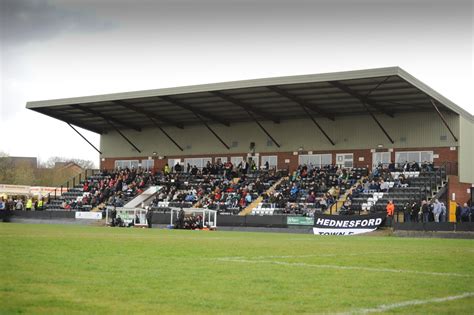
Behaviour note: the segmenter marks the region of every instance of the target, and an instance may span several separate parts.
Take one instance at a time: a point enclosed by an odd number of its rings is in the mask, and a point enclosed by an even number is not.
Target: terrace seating
[[[287,214],[300,214],[309,215],[315,212],[323,212],[336,202],[339,196],[345,193],[347,189],[351,188],[353,184],[368,174],[367,168],[354,168],[350,170],[341,169],[336,166],[315,167],[311,169],[305,166],[301,166],[289,178],[282,181],[276,186],[273,192],[264,196],[263,202],[257,205],[250,213],[256,215]]]

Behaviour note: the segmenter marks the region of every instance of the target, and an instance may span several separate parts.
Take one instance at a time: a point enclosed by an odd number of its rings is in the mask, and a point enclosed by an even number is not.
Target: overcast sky
[[[473,1],[392,0],[352,1],[348,0],[308,1],[291,0],[285,1],[257,0],[250,1],[202,0],[145,1],[95,0],[0,0],[1,46],[1,73],[0,150],[16,156],[36,156],[44,160],[51,156],[60,156],[90,159],[98,164],[99,155],[64,123],[24,108],[27,101],[31,101],[245,79],[330,72],[390,66],[399,66],[474,115],[473,80]],[[84,131],[85,135],[99,147],[99,135]]]

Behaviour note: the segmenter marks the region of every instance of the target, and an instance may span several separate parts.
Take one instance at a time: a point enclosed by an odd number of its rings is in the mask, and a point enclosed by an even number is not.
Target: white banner
[[[75,214],[75,218],[78,219],[90,219],[101,220],[102,218],[102,213],[100,212],[86,212],[76,211]]]
[[[315,235],[334,235],[343,236],[359,234],[370,232],[371,232],[377,229],[376,228],[372,229],[341,229],[321,228],[313,228],[313,231]]]
[[[381,213],[377,214],[363,215],[351,215],[347,216],[341,215],[334,215],[314,214],[314,222],[313,231],[315,235],[334,235],[343,236],[360,234],[375,231],[383,222],[386,214]]]

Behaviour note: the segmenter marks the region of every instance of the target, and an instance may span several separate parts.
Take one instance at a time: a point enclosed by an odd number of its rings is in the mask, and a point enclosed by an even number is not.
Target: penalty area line
[[[372,313],[383,312],[388,311],[399,308],[428,304],[433,303],[441,303],[449,301],[457,300],[474,296],[474,292],[467,292],[459,295],[449,296],[439,298],[435,298],[423,300],[413,300],[401,302],[390,304],[384,304],[373,308],[369,308],[357,309],[346,312],[336,314],[340,315],[367,314]]]
[[[348,270],[357,270],[373,272],[380,272],[403,273],[420,274],[424,275],[441,276],[469,277],[472,275],[454,273],[432,272],[400,269],[380,268],[363,267],[355,266],[344,266],[336,265],[320,264],[316,264],[297,262],[286,262],[270,260],[259,260],[237,259],[233,259],[219,258],[215,260],[226,262],[246,263],[261,264],[271,264],[287,266],[291,266],[310,267],[327,269]]]

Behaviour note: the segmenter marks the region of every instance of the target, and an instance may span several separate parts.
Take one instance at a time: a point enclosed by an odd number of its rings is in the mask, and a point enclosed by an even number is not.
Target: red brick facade
[[[472,185],[470,184],[460,183],[459,181],[459,177],[454,175],[450,175],[448,181],[448,200],[454,201],[459,203],[461,204],[466,203],[470,200],[471,196],[471,189],[473,189]],[[454,200],[453,199],[454,196]]]
[[[354,167],[372,167],[372,159],[373,149],[353,149],[349,150],[316,151],[318,150],[297,152],[296,156],[293,152],[275,152],[259,153],[260,157],[265,156],[277,156],[278,169],[284,169],[295,170],[298,166],[298,156],[301,154],[309,154],[310,151],[313,154],[332,154],[332,162],[335,163],[337,154],[342,153],[353,153],[353,159]],[[438,157],[434,158],[435,165],[440,165],[445,162],[449,162],[456,166],[458,159],[458,150],[453,150],[449,147],[436,147],[434,148],[414,148],[394,149],[391,153],[391,160],[394,161],[396,152],[411,151],[433,151],[433,154]],[[210,157],[214,159],[218,157],[225,157],[229,158],[235,156],[245,157],[248,153],[223,153],[221,154],[182,155],[178,156],[167,156],[162,159],[155,159],[154,166],[155,169],[162,169],[169,159],[179,158],[183,159],[187,158]],[[145,160],[149,157],[138,157],[105,158],[101,162],[101,169],[114,169],[116,160]],[[387,152],[389,149],[377,149],[376,152]],[[449,173],[457,174],[457,169],[453,171]]]

